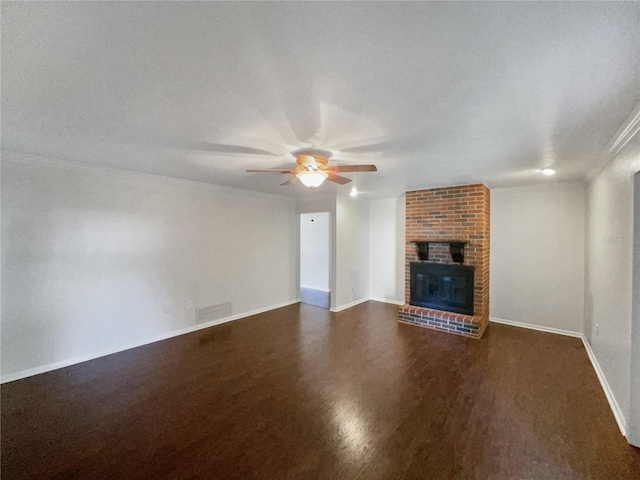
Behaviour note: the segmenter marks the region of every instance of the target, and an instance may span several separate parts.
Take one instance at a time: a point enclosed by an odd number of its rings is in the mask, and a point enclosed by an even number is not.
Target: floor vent
[[[220,304],[197,309],[196,323],[206,323],[214,320],[223,318],[231,314],[231,303],[226,303]]]

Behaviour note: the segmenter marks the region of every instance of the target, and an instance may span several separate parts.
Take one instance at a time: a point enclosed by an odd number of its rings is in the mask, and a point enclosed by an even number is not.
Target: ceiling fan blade
[[[298,173],[294,170],[290,170],[272,169],[249,169],[245,171],[250,173],[257,172],[265,172],[276,173],[291,174]]]
[[[299,181],[299,179],[295,176],[285,182],[280,185],[283,186],[284,186],[293,184]]]
[[[340,165],[336,166],[330,166],[325,168],[326,171],[339,172],[376,172],[378,168],[374,165]]]
[[[348,183],[352,181],[351,179],[337,175],[331,172],[327,172],[328,174],[327,180],[336,183],[343,185]]]

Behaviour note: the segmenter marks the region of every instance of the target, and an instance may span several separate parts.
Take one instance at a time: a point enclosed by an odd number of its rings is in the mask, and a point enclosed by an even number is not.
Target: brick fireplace
[[[481,184],[406,192],[405,296],[405,304],[399,308],[399,321],[476,338],[481,337],[489,322],[489,273],[490,193],[488,188]],[[419,293],[432,295],[440,309],[421,305],[429,305],[429,299],[422,300]],[[462,309],[456,307],[457,303],[473,306],[467,313],[459,313]],[[464,275],[455,273],[464,270]]]

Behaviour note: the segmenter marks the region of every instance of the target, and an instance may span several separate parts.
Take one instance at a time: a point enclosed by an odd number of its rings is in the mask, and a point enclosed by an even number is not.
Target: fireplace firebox
[[[410,262],[410,305],[470,315],[474,315],[474,267],[466,265],[429,263],[425,262]]]

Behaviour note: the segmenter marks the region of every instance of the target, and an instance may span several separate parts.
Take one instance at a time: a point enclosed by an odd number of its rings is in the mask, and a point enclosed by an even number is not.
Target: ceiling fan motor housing
[[[321,185],[326,180],[343,185],[352,181],[351,179],[338,175],[337,172],[373,172],[377,171],[376,165],[350,165],[328,166],[329,160],[333,155],[332,151],[314,148],[302,148],[291,152],[291,154],[296,160],[296,167],[291,170],[272,169],[260,170],[246,170],[249,172],[270,172],[295,175],[296,177],[283,183],[282,185],[291,185],[297,181],[301,182],[308,187],[315,188]]]

